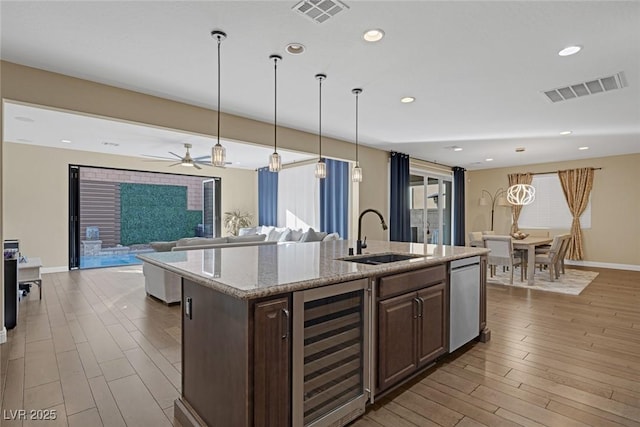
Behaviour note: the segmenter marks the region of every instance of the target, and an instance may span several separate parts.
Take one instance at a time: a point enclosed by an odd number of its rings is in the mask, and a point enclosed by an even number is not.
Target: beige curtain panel
[[[580,169],[558,171],[558,174],[568,206],[573,217],[571,229],[571,238],[567,252],[567,258],[573,260],[583,260],[583,251],[582,232],[580,224],[580,217],[588,205],[590,193],[593,187],[594,173],[594,168],[582,168]]]
[[[517,173],[515,174],[508,174],[509,187],[516,184],[524,184],[531,185],[533,176],[531,173]],[[522,209],[522,205],[511,205],[512,215],[512,221],[511,232],[512,234],[518,231],[518,220]]]

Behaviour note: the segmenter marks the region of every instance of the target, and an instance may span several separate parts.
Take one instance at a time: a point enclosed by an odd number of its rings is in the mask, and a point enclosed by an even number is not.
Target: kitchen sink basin
[[[398,253],[387,253],[385,254],[359,255],[354,257],[342,258],[340,260],[344,261],[360,263],[372,265],[377,265],[407,260],[417,258],[425,258],[425,255],[418,255]]]

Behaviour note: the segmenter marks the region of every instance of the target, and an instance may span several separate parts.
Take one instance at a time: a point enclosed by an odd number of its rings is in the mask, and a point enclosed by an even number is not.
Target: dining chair
[[[484,247],[492,251],[488,254],[488,262],[491,276],[492,278],[495,271],[495,266],[509,267],[510,275],[510,284],[513,284],[514,266],[520,266],[520,281],[523,281],[525,277],[524,272],[525,269],[523,259],[518,252],[514,251],[511,236],[491,235],[483,235],[483,241]]]
[[[562,250],[562,246],[565,239],[565,235],[556,235],[553,239],[549,251],[545,253],[536,253],[535,260],[536,265],[546,266],[548,268],[550,276],[550,281],[554,282],[554,279],[559,278],[559,273],[561,265],[560,258]]]
[[[469,245],[472,247],[483,247],[483,243],[482,236],[483,236],[482,232],[469,232],[468,235],[469,241]]]
[[[565,233],[567,234],[562,234],[563,240],[562,245],[560,250],[558,263],[560,267],[562,275],[563,274],[565,274],[565,262],[566,254],[570,244],[572,236],[570,233]]]

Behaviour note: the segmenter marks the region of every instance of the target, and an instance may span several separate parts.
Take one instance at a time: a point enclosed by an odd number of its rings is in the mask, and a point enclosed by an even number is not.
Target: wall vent
[[[610,91],[627,87],[627,81],[623,71],[613,75],[592,80],[578,83],[567,86],[541,92],[553,103],[567,100]]]
[[[333,17],[340,12],[349,8],[347,5],[338,0],[303,0],[295,5],[293,9],[317,23],[322,23]]]

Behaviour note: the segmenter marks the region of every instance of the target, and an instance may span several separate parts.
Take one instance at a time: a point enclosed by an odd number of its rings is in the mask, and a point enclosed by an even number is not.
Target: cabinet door
[[[383,390],[411,373],[416,367],[416,344],[417,304],[416,292],[411,293],[382,301],[378,303],[378,316],[379,320],[378,331],[378,390]]]
[[[431,362],[439,356],[447,353],[448,333],[448,317],[446,287],[444,283],[440,283],[421,290],[417,293],[419,302],[418,321],[418,329],[417,333],[418,339],[418,368]]]
[[[277,427],[290,425],[290,382],[289,378],[290,366],[290,344],[289,303],[287,298],[281,298],[274,300],[255,304],[254,315],[254,427]]]

